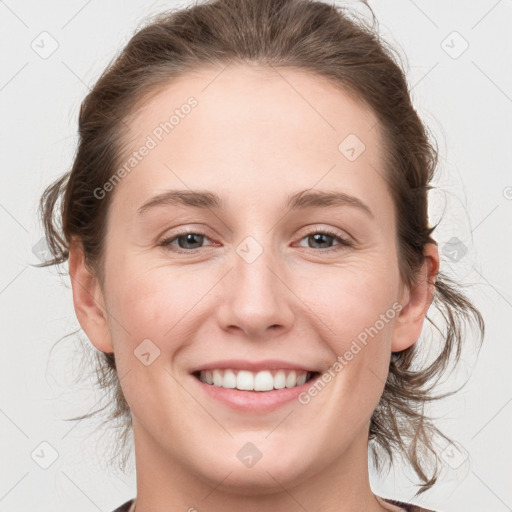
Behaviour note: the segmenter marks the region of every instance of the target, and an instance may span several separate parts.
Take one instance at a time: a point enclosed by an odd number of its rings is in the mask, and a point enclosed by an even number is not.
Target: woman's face
[[[203,481],[243,488],[276,487],[312,477],[328,467],[355,474],[365,472],[369,421],[385,386],[391,352],[405,349],[418,338],[427,300],[408,303],[413,295],[401,285],[398,269],[394,206],[385,182],[380,128],[375,116],[324,79],[296,70],[264,70],[232,65],[224,69],[206,70],[185,76],[165,87],[128,121],[131,130],[119,183],[104,187],[111,196],[106,240],[104,289],[95,288],[96,298],[106,307],[105,326],[82,315],[80,321],[97,349],[114,352],[123,390],[133,415],[137,461],[165,468],[178,467]],[[315,372],[316,380],[297,385],[291,370]],[[203,369],[215,370],[215,384],[204,383],[193,373]],[[251,391],[254,380],[259,390],[277,386],[284,389]]]

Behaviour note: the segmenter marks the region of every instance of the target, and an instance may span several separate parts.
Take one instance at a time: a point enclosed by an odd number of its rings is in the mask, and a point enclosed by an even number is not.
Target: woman
[[[68,260],[77,319],[98,353],[99,384],[116,390],[113,416],[125,419],[124,435],[133,429],[137,476],[137,496],[116,511],[205,510],[211,512],[236,510],[423,511],[427,508],[375,495],[369,484],[368,448],[378,469],[384,456],[403,455],[422,481],[417,495],[435,485],[439,447],[432,436],[442,435],[421,408],[436,397],[431,392],[451,356],[460,352],[462,323],[474,321],[483,333],[482,315],[440,270],[439,252],[427,216],[427,195],[438,157],[411,103],[404,74],[373,29],[325,3],[300,0],[216,0],[158,16],[137,33],[104,73],[81,105],[79,124],[80,142],[72,170],[45,191],[41,206],[54,265]],[[442,349],[430,365],[418,366],[420,335],[431,303],[445,320]],[[62,198],[61,219],[54,219],[58,198]]]

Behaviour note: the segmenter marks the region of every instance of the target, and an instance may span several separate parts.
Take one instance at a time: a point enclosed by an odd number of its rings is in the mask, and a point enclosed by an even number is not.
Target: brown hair
[[[439,155],[412,104],[405,75],[395,51],[379,37],[374,25],[345,13],[343,8],[318,1],[302,0],[217,0],[195,4],[181,10],[164,12],[150,19],[147,25],[138,31],[100,77],[81,105],[79,116],[79,145],[72,169],[47,188],[41,198],[41,214],[52,259],[42,266],[64,263],[67,259],[72,236],[77,236],[83,244],[86,262],[102,282],[105,223],[110,198],[97,200],[93,191],[108,181],[121,161],[120,156],[126,144],[127,120],[141,101],[178,76],[205,66],[223,67],[231,63],[301,69],[326,78],[372,110],[377,116],[385,141],[386,178],[396,210],[400,276],[405,284],[412,285],[424,260],[423,247],[430,242],[436,243],[431,236],[435,228],[428,225],[427,198]],[[466,323],[475,322],[483,341],[484,324],[481,314],[448,276],[438,272],[432,305],[440,315],[442,327],[427,318],[442,337],[441,351],[429,365],[418,368],[418,343],[403,351],[391,354],[388,377],[382,396],[372,416],[369,437],[375,468],[380,469],[382,451],[391,463],[396,451],[408,461],[422,482],[418,495],[431,487],[437,480],[439,459],[433,440],[436,433],[446,439],[423,410],[427,403],[452,394],[458,390],[435,396],[431,392],[454,357],[456,363],[460,356]],[[123,445],[131,428],[131,412],[122,392],[113,355],[97,351],[95,368],[98,386],[111,392],[113,407],[108,419],[121,418],[124,422],[120,438]],[[87,418],[103,409],[73,419]],[[431,475],[427,474],[427,467],[433,467]]]

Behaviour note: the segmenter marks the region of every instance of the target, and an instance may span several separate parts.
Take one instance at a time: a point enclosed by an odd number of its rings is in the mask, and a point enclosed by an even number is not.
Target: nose
[[[233,255],[233,268],[223,281],[222,299],[217,311],[217,317],[221,327],[225,330],[234,332],[238,331],[242,333],[248,338],[255,340],[260,340],[278,336],[290,330],[294,322],[294,310],[293,303],[296,298],[291,290],[287,277],[288,273],[279,258],[266,248],[253,260],[252,258],[263,249],[255,247],[254,241],[249,247],[249,252],[243,253],[243,243],[237,253]]]

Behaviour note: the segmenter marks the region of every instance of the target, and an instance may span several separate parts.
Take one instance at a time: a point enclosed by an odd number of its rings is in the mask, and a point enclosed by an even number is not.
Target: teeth
[[[299,376],[297,376],[296,386],[301,385],[305,383],[307,378],[307,374],[302,374]]]
[[[228,388],[233,389],[231,388],[236,388],[237,384],[237,377],[235,373],[231,370],[226,370],[219,385]],[[217,371],[220,373],[219,369]]]
[[[290,388],[302,385],[308,380],[311,375],[310,372],[299,370],[267,370],[256,372],[252,372],[244,370],[220,369],[201,371],[199,374],[199,378],[202,382],[223,388],[253,391],[268,391],[274,389]]]

